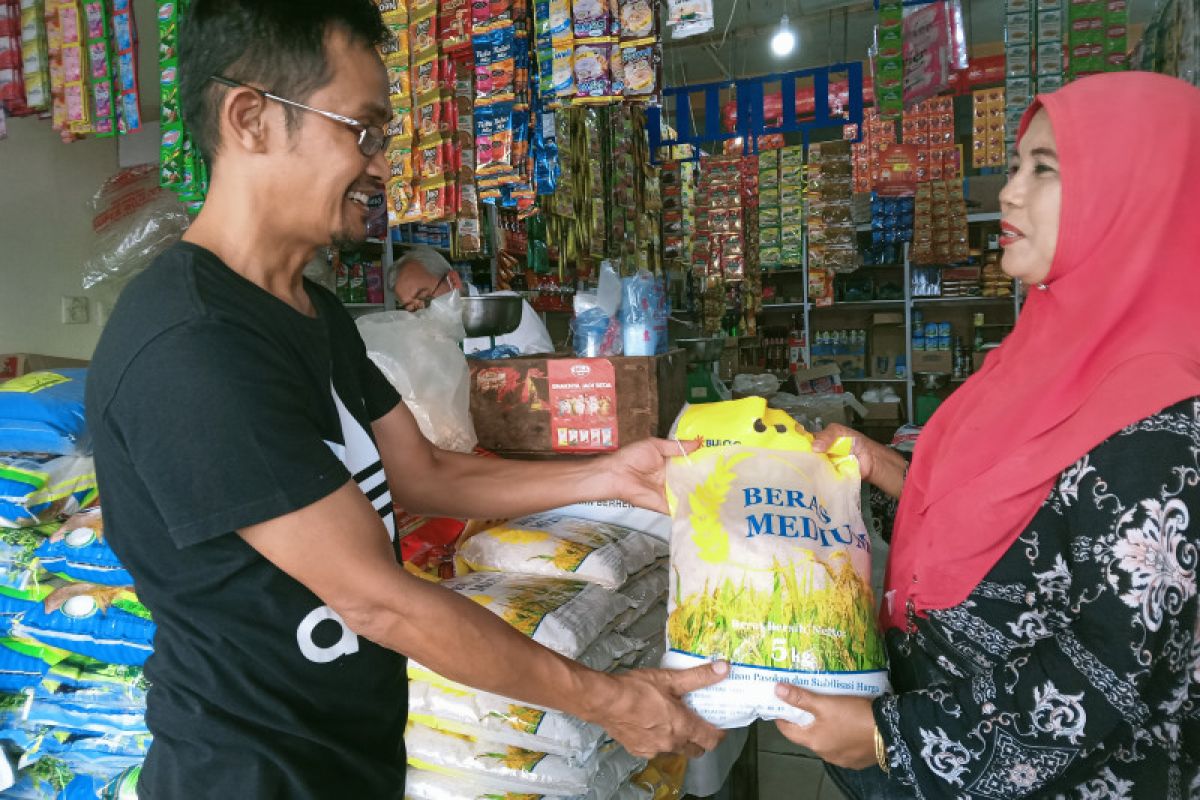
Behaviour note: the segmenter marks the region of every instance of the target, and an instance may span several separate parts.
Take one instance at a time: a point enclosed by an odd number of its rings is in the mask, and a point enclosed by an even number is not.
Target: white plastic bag
[[[659,540],[634,530],[613,524],[577,518],[553,512],[545,512],[516,519],[478,533],[460,546],[458,557],[473,570],[539,575],[587,580],[610,589],[621,587],[630,577],[667,554],[668,547]]]
[[[442,585],[483,606],[535,641],[569,658],[576,659],[595,641],[618,614],[630,607],[630,601],[623,596],[594,584],[583,581],[525,575],[479,572],[447,580]]]
[[[497,695],[465,688],[457,689],[413,678],[410,682],[409,699],[409,719],[428,727],[564,757],[587,760],[606,736],[602,728],[562,712],[529,706]]]
[[[573,796],[586,794],[599,766],[598,755],[581,765],[562,757],[436,731],[422,725],[410,724],[405,735],[408,765],[417,769],[442,772],[446,775],[484,782],[500,791],[523,793]]]
[[[85,290],[98,291],[100,299],[111,305],[128,282],[147,267],[160,254],[177,241],[188,228],[190,220],[185,208],[175,195],[158,185],[158,166],[154,164],[123,169],[105,182],[92,198],[90,205],[94,215],[92,225],[96,238],[89,250],[93,255],[83,266],[82,285]]]
[[[458,452],[470,452],[478,442],[470,413],[470,376],[466,358],[459,347],[466,335],[462,322],[462,302],[457,293],[451,292],[437,298],[428,308],[417,312],[393,311],[363,315],[356,322],[371,358],[401,395],[415,418],[423,434],[437,447]]]

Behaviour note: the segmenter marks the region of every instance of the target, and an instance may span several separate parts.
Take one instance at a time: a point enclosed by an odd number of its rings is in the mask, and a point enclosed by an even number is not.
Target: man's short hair
[[[210,165],[220,145],[219,107],[227,89],[209,80],[214,74],[255,86],[301,103],[333,79],[325,50],[326,36],[334,26],[346,32],[352,40],[374,48],[382,43],[388,34],[373,0],[193,0],[189,13],[180,30],[179,68],[181,112],[197,148]],[[300,110],[284,105],[289,133],[297,128]]]
[[[423,269],[434,278],[440,280],[454,269],[446,258],[436,250],[430,247],[422,245],[416,245],[407,248],[405,253],[389,267],[387,275],[387,285],[393,287],[401,271],[413,267],[419,267]]]

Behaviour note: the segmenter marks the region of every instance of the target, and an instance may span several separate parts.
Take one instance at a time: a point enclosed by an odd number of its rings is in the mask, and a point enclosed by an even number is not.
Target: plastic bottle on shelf
[[[367,302],[366,286],[364,271],[364,266],[361,261],[356,261],[348,266],[349,278],[349,285],[348,292],[349,302],[353,304],[361,304]]]
[[[384,304],[384,299],[383,274],[381,262],[370,262],[366,267],[366,302],[374,304]]]

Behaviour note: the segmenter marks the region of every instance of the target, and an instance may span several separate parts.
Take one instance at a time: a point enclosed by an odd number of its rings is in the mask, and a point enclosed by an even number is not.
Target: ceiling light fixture
[[[796,43],[796,39],[795,35],[788,25],[788,16],[785,14],[781,16],[779,28],[773,36],[770,43],[772,51],[777,57],[784,57],[791,54],[795,48]]]

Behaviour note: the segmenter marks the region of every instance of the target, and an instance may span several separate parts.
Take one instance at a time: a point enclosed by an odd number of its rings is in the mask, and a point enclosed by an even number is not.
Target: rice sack
[[[718,444],[672,460],[667,469],[668,499],[673,519],[665,667],[682,669],[720,658],[731,662],[731,675],[719,684],[691,694],[688,700],[697,713],[719,727],[743,727],[757,718],[807,722],[810,716],[776,699],[773,685],[783,681],[828,694],[877,696],[887,689],[886,654],[875,620],[876,605],[870,588],[871,544],[861,516],[859,467],[844,441],[829,454],[812,453],[810,436],[790,418],[766,408],[761,397],[685,408],[675,430],[678,439],[697,438]]]
[[[472,570],[541,575],[589,581],[615,590],[627,582],[628,578],[667,554],[665,544],[643,533],[620,525],[579,518],[554,512],[547,512],[525,516],[483,531],[471,537],[459,546],[458,558]]]
[[[84,395],[87,369],[64,369],[53,371],[33,372],[0,384],[0,453],[36,453],[62,455],[86,454],[91,451],[84,410]]]
[[[517,630],[540,644],[569,658],[576,659],[599,637],[618,614],[630,607],[630,601],[624,596],[584,581],[528,575],[509,575],[492,572],[478,572],[444,581],[441,585],[458,593],[491,611]]]

